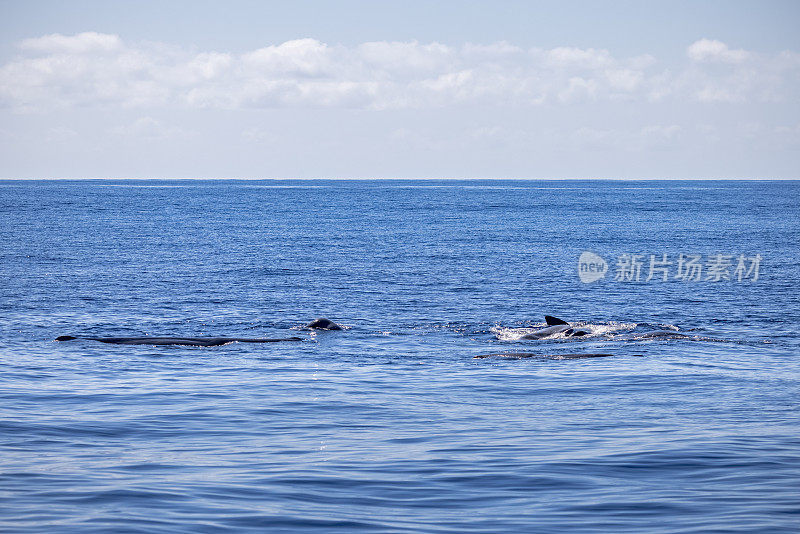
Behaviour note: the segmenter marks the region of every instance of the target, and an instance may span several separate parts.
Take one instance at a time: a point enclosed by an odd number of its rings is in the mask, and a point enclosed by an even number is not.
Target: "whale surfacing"
[[[530,340],[535,340],[547,338],[562,334],[566,337],[580,337],[589,334],[587,331],[573,328],[570,324],[565,321],[555,317],[547,315],[545,317],[546,327],[524,335],[519,339]]]
[[[235,342],[256,343],[269,343],[289,341],[302,341],[301,337],[277,338],[246,338],[224,337],[187,337],[185,338],[175,337],[88,337],[58,336],[54,341],[68,341],[80,339],[96,341],[112,344],[137,345],[171,345],[194,346],[220,346]]]
[[[317,318],[306,325],[307,328],[317,330],[343,330],[341,326],[330,320],[326,318]]]
[[[65,335],[57,337],[54,341],[88,340],[111,344],[128,345],[149,345],[158,346],[169,345],[213,347],[237,342],[246,343],[270,343],[303,341],[304,338],[294,336],[283,338],[255,338],[233,337],[160,337],[153,336],[131,337],[115,337],[73,336]],[[305,327],[317,330],[344,330],[341,326],[326,318],[317,318]]]

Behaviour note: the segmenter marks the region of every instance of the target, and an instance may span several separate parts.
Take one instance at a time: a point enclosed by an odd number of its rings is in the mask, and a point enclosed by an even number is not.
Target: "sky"
[[[0,178],[253,178],[800,179],[800,2],[792,1],[446,1],[292,1],[0,1]]]

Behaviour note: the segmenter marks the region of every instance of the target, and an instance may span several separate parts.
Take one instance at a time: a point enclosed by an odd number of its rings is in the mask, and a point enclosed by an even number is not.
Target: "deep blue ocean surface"
[[[7,181],[0,184],[0,530],[11,532],[481,532],[799,532],[800,516],[800,182],[263,181]],[[301,336],[301,342],[203,347],[110,345],[90,340],[52,341],[58,336]],[[523,339],[541,326],[546,313],[567,320],[588,335]],[[579,279],[578,258],[587,250],[607,261],[606,277],[589,284]],[[347,328],[342,332],[315,332],[301,328],[315,317],[329,317]],[[570,360],[557,356],[590,352],[613,356]]]

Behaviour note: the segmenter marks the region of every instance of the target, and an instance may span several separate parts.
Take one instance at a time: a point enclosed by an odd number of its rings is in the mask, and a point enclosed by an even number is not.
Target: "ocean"
[[[58,180],[0,181],[0,529],[6,532],[222,533],[229,532],[427,532],[431,533],[568,532],[799,532],[800,523],[800,181],[262,181]],[[301,337],[303,341],[265,344],[235,343],[217,347],[117,345],[82,339],[56,343],[57,336],[178,336]],[[537,338],[547,314],[567,321],[573,330]],[[345,328],[332,333],[303,328],[316,317],[328,317]]]

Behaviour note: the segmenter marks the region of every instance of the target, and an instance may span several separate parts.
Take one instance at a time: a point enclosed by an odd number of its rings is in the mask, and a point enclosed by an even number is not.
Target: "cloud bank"
[[[161,43],[127,43],[116,35],[88,32],[69,36],[54,34],[18,42],[19,55],[0,67],[0,106],[16,110],[37,110],[107,106],[150,108],[168,106],[231,109],[298,107],[335,107],[369,109],[400,109],[441,107],[470,104],[524,106],[563,105],[579,102],[616,101],[655,102],[676,99],[704,102],[794,102],[800,94],[800,54],[788,51],[769,55],[731,48],[720,41],[703,39],[687,46],[685,58],[677,68],[668,69],[652,56],[616,57],[606,50],[567,47],[525,49],[506,43],[452,46],[436,43],[370,41],[356,46],[329,45],[314,39],[298,39],[237,54],[222,52],[195,52]]]

